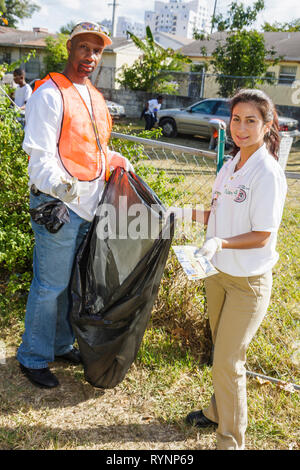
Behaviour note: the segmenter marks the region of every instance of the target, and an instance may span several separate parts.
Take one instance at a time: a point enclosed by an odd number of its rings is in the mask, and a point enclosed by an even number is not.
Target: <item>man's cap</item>
[[[105,47],[112,44],[112,41],[109,36],[108,29],[103,26],[96,23],[90,22],[81,22],[77,24],[76,24],[72,30],[70,35],[70,39],[71,39],[79,34],[90,33],[97,35],[97,36],[102,38],[104,42],[104,47]]]

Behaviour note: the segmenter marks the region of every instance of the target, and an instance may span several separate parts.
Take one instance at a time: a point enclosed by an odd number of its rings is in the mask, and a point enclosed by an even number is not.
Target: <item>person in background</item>
[[[14,101],[21,110],[25,110],[26,104],[30,97],[32,93],[32,89],[30,85],[26,83],[25,78],[25,71],[19,68],[18,68],[14,70],[13,75],[13,79],[17,87],[15,91]]]
[[[59,385],[59,381],[49,368],[48,363],[60,359],[78,365],[81,361],[80,353],[74,346],[74,336],[68,315],[70,306],[69,287],[75,255],[91,224],[112,168],[121,167],[127,171],[133,171],[133,167],[125,157],[110,150],[108,146],[112,125],[111,117],[102,94],[92,85],[88,78],[98,65],[105,47],[111,44],[111,40],[103,28],[96,23],[82,22],[74,27],[67,43],[68,59],[63,73],[51,73],[44,79],[36,83],[36,87],[26,106],[26,124],[23,148],[29,156],[28,171],[29,175],[31,222],[35,237],[33,264],[33,278],[27,302],[25,320],[25,330],[17,355],[21,371],[34,385],[46,388],[52,388]],[[57,232],[41,221],[35,221],[32,214],[38,211],[43,211],[45,206],[66,211],[70,217],[68,223],[63,223]],[[49,213],[42,212],[43,219]]]
[[[243,450],[245,446],[245,434],[247,426],[246,370],[245,365],[247,348],[266,314],[270,300],[272,285],[272,270],[279,256],[276,250],[277,234],[281,221],[287,189],[285,174],[277,161],[280,143],[277,112],[270,98],[260,90],[245,89],[238,92],[231,100],[230,132],[235,145],[232,153],[233,158],[224,164],[218,174],[213,187],[211,209],[206,211],[193,210],[193,220],[202,220],[207,226],[206,240],[199,253],[209,259],[219,272],[205,280],[209,319],[214,347],[212,373],[214,393],[208,406],[202,410],[191,412],[186,419],[187,423],[202,428],[213,426],[217,427],[217,450]],[[179,218],[185,218],[184,208],[169,208]]]
[[[145,130],[151,130],[154,126],[157,121],[157,113],[158,111],[161,107],[163,100],[162,96],[158,96],[158,97],[148,101],[144,110],[143,109],[142,117],[144,117],[145,121]]]

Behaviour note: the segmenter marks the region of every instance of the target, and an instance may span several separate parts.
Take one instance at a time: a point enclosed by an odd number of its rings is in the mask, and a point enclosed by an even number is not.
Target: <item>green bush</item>
[[[30,223],[28,188],[28,175],[27,171],[28,157],[21,147],[24,136],[24,132],[17,119],[18,115],[10,105],[9,100],[4,98],[0,102],[0,139],[1,143],[0,154],[1,169],[0,177],[0,305],[2,317],[8,317],[16,307],[24,308],[24,300],[29,289],[32,276],[32,255],[34,238]],[[126,141],[115,139],[112,142],[112,147],[119,151],[135,165],[137,173],[152,187],[165,204],[169,204],[174,196],[174,185],[180,178],[168,178],[163,171],[158,172],[146,163],[146,158],[143,152],[143,146],[137,146],[133,143]],[[147,138],[156,137],[160,130],[144,132],[142,136]]]
[[[22,144],[24,133],[22,128],[17,119],[17,114],[14,109],[10,108],[8,99],[0,101],[0,139],[1,143],[0,154],[1,171],[0,176],[0,265],[1,269],[6,271],[10,279],[9,290],[13,293],[22,288],[27,288],[30,281],[31,262],[32,256],[33,236],[30,224],[29,210],[28,205],[28,183],[27,168],[28,158],[26,154],[22,149]]]

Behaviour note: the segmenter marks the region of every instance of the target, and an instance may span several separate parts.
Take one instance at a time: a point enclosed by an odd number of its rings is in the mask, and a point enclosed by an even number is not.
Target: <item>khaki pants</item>
[[[212,371],[214,394],[211,399],[210,405],[203,411],[206,417],[218,424],[217,433],[217,450],[244,450],[247,421],[246,371],[245,366],[247,348],[255,334],[267,311],[270,299],[272,284],[272,272],[269,271],[263,275],[247,277],[236,277],[221,272],[206,279],[205,283],[208,306],[208,312],[214,347],[214,355]]]

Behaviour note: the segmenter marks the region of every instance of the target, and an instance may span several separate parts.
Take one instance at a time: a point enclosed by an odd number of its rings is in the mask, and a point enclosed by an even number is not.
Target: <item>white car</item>
[[[106,103],[110,113],[113,118],[116,119],[123,117],[127,116],[126,115],[124,106],[121,105],[111,101],[106,100]]]

